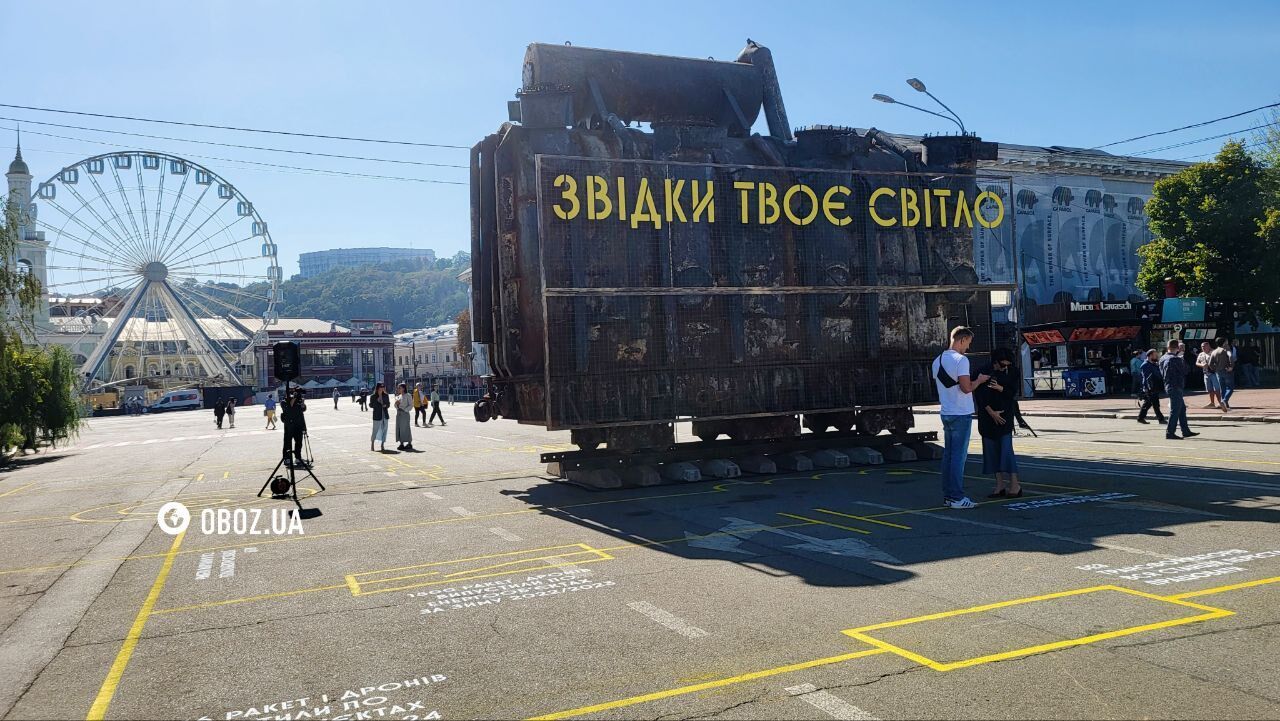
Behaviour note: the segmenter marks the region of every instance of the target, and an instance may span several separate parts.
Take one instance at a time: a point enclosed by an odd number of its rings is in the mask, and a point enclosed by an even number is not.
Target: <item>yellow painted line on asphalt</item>
[[[1198,595],[1205,595],[1280,582],[1280,577],[1276,577],[1169,596],[1161,596],[1118,586],[1100,586],[1015,599],[964,609],[948,611],[851,629],[843,632],[876,648],[777,667],[703,683],[699,683],[534,717],[530,721],[564,719],[641,704],[772,676],[884,653],[892,653],[939,671],[946,671],[1063,648],[1083,645],[1113,638],[1235,615],[1233,611],[1187,602],[1185,598]],[[1033,602],[1084,594],[1103,590],[1110,590],[1199,610],[1201,614],[1107,632],[945,664],[940,663],[880,640],[864,635],[867,631],[956,616]]]
[[[1163,597],[1169,600],[1180,600],[1202,596],[1210,595],[1240,589],[1256,587],[1276,583],[1280,583],[1280,576],[1216,587],[1197,591],[1189,592]]]
[[[879,520],[870,517],[848,514],[834,511],[822,508],[814,508],[815,511],[868,522],[892,527],[905,530],[911,530],[910,526],[889,522]]]
[[[175,537],[158,574],[131,627],[86,717],[87,721],[98,721],[104,718],[123,675],[139,640],[146,623],[170,573],[174,558],[178,553],[186,532],[184,531]]]
[[[943,672],[1065,648],[1084,645],[1144,632],[1231,616],[1235,612],[1112,585],[1098,586],[1008,600],[969,608],[947,611],[870,625],[842,631],[846,635],[935,670]],[[951,662],[940,662],[869,635],[871,631],[972,614],[1018,605],[1094,593],[1103,591],[1113,591],[1187,607],[1202,612],[1197,615],[1178,618],[1032,646]]]
[[[788,513],[779,512],[777,515],[816,524],[834,527],[843,530],[859,533],[866,535],[870,535],[871,531],[843,525],[827,521],[819,520]]]
[[[199,610],[241,603],[274,599],[309,593],[351,588],[346,582],[339,584],[278,592],[249,597],[229,599],[192,605],[154,610],[151,615],[160,615]]]
[[[36,485],[35,483],[30,483],[28,484],[11,489],[2,493],[0,493],[0,497],[4,497],[16,494],[28,488],[30,488]]]
[[[711,681],[684,686],[622,699],[568,710],[535,717],[530,721],[551,721],[620,708],[731,685],[848,661],[887,652],[882,649],[874,648],[855,652],[776,667]]]

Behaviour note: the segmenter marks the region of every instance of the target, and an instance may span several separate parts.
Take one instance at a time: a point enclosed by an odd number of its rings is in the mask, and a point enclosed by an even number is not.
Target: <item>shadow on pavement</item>
[[[553,517],[682,558],[738,564],[774,576],[794,576],[818,586],[875,586],[908,580],[929,563],[1015,551],[1069,556],[1125,543],[1142,545],[1142,538],[1107,542],[1127,535],[1161,539],[1139,552],[1156,555],[1187,553],[1186,545],[1170,543],[1188,526],[1205,523],[1280,523],[1280,479],[1274,473],[1214,466],[1165,466],[1149,462],[1023,456],[1024,498],[985,500],[993,481],[980,475],[972,454],[965,487],[980,507],[968,511],[942,508],[937,461],[733,479],[602,492],[589,491],[562,483],[540,483],[522,491],[505,491]]]

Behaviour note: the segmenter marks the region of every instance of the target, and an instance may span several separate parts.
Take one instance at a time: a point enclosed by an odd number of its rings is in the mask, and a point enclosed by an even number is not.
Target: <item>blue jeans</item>
[[[1170,403],[1170,408],[1166,431],[1167,435],[1174,435],[1179,424],[1184,435],[1190,432],[1187,417],[1187,409],[1184,397],[1184,389],[1167,389]]]
[[[1222,402],[1229,404],[1229,400],[1234,390],[1234,378],[1232,372],[1224,371],[1220,371],[1217,373]]]
[[[964,473],[972,427],[972,418],[968,415],[942,415],[941,419],[943,427],[944,449],[941,461],[942,486],[945,500],[958,500],[965,497],[963,482]]]

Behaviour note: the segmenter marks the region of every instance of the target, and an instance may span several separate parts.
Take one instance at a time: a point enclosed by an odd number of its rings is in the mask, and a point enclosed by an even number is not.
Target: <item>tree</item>
[[[1174,277],[1184,295],[1260,304],[1259,317],[1273,323],[1280,322],[1280,218],[1276,217],[1274,177],[1257,159],[1249,155],[1241,142],[1227,142],[1213,161],[1197,164],[1156,183],[1146,210],[1155,239],[1138,250],[1142,260],[1136,284],[1150,297],[1162,297],[1165,277]]]
[[[16,342],[22,331],[30,330],[30,320],[41,299],[42,290],[37,277],[19,267],[17,254],[19,245],[19,210],[17,206],[8,202],[6,198],[0,195],[0,206],[3,210],[0,220],[0,259],[3,263],[0,267],[0,293],[6,300],[7,307],[4,317],[0,319],[0,345],[12,340]]]
[[[36,448],[40,441],[52,443],[68,438],[77,431],[80,421],[80,408],[74,393],[74,364],[67,350],[58,346],[48,350],[24,345],[23,335],[34,330],[30,320],[41,299],[42,290],[36,277],[18,266],[19,222],[18,209],[0,198],[4,211],[0,221],[0,286],[7,306],[4,318],[0,320],[0,456],[7,455],[12,448]]]
[[[458,325],[456,349],[457,355],[459,359],[466,359],[468,364],[465,368],[470,371],[469,365],[472,354],[472,340],[470,314],[469,309],[464,308],[457,316],[455,321]]]

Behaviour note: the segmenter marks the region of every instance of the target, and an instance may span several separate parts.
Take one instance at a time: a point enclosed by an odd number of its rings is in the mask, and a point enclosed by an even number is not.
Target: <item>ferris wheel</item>
[[[93,156],[63,169],[34,191],[29,222],[48,238],[43,271],[48,310],[47,328],[65,342],[67,334],[78,334],[77,357],[84,389],[132,382],[167,388],[197,385],[239,385],[252,361],[253,346],[277,320],[282,274],[266,223],[236,187],[208,169],[185,159],[159,152],[129,151]]]

